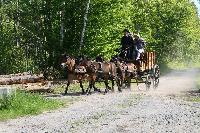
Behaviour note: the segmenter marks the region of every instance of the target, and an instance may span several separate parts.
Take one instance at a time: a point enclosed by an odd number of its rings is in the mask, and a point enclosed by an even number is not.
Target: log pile
[[[34,83],[38,82],[42,82],[44,81],[44,77],[43,74],[33,74],[26,72],[22,73],[15,74],[5,75],[0,75],[0,85],[6,85],[19,84]]]

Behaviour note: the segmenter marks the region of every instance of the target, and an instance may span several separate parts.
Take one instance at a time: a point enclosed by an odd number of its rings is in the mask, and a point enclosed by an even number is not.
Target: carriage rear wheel
[[[158,87],[159,83],[159,77],[158,79],[154,79],[153,82],[153,88],[156,89]]]
[[[156,64],[153,69],[153,88],[156,89],[157,88],[159,84],[160,70],[159,66]]]

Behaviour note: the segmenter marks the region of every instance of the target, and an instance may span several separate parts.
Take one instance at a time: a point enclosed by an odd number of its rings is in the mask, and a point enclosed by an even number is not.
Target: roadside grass
[[[175,70],[186,70],[190,67],[185,63],[183,62],[172,61],[174,62],[171,62],[159,64],[161,73],[161,75],[165,75]]]
[[[11,119],[27,115],[35,115],[43,112],[46,111],[57,109],[57,108],[65,106],[65,104],[64,102],[60,100],[50,99],[44,97],[38,94],[36,94],[26,93],[21,91],[17,91],[16,94],[15,94],[11,96],[0,100],[0,121],[4,120]]]
[[[161,75],[165,75],[171,72],[172,70],[168,65],[164,64],[159,64],[160,68],[160,71]]]
[[[68,92],[69,94],[72,93],[74,94],[75,93],[79,94],[83,92],[82,91],[79,83],[73,83],[75,84],[70,84],[69,89],[68,87]],[[65,89],[67,85],[63,85],[63,84],[61,85],[55,85],[52,89],[54,94],[61,94],[65,92]],[[101,90],[101,92],[104,92],[106,87],[104,82],[100,81],[102,82],[96,82],[95,85],[96,88]],[[87,89],[89,84],[86,80],[84,83],[83,81],[83,85],[85,92]],[[114,82],[115,91],[118,91],[116,82]],[[131,83],[131,87],[136,87],[136,83]],[[109,87],[113,86],[112,85],[111,81],[109,79]],[[132,78],[131,82],[135,82],[134,78],[133,80]],[[95,91],[92,88],[91,92]]]
[[[192,96],[194,97],[190,97],[188,100],[192,102],[200,102],[200,97],[196,97]]]
[[[79,83],[74,83],[76,84],[70,84],[69,88],[68,89],[68,93],[77,93],[82,92],[81,88]],[[57,94],[64,93],[65,91],[65,89],[67,85],[57,85],[59,86],[55,86],[53,89],[55,94]],[[104,91],[105,87],[105,86],[104,82],[97,82],[95,83],[95,87],[96,87],[101,90]],[[86,80],[84,83],[83,81],[83,87],[86,92],[87,89],[89,84]],[[109,86],[111,86],[111,82],[109,82]],[[93,91],[92,89],[91,91]]]
[[[200,96],[188,95],[187,95],[183,97],[183,100],[190,102],[198,102],[199,104],[200,100]]]

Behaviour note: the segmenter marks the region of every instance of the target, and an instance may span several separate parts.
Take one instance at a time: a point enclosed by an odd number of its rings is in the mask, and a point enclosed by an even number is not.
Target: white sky
[[[200,2],[199,4],[198,0],[193,0],[196,5],[197,6],[199,15],[200,15]]]

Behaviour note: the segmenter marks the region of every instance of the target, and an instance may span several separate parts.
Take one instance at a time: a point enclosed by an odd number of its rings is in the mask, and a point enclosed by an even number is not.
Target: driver
[[[133,46],[134,42],[132,37],[128,29],[124,29],[123,31],[124,35],[121,39],[121,50],[120,57],[125,59],[126,58],[131,59],[133,51]]]

